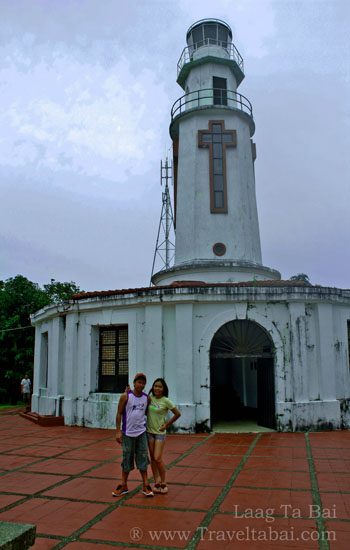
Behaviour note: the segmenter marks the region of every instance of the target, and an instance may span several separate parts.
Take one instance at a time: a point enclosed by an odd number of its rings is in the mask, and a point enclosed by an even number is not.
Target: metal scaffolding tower
[[[155,272],[161,271],[169,268],[174,260],[175,252],[175,246],[174,241],[175,233],[173,213],[168,183],[172,178],[172,164],[168,162],[167,157],[164,164],[161,160],[160,167],[160,181],[162,188],[164,184],[164,191],[162,191],[162,207],[153,261],[150,284],[152,284],[152,278]],[[156,263],[161,266],[155,269]]]

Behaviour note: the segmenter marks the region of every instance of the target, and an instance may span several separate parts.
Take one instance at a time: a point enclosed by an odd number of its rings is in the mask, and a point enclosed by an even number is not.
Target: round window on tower
[[[213,251],[215,255],[220,256],[224,255],[226,252],[226,246],[222,243],[215,243],[213,247]]]

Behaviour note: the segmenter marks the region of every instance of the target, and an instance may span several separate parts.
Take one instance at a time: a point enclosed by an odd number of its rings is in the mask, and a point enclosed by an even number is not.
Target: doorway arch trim
[[[283,375],[279,375],[284,367],[284,344],[281,335],[271,319],[266,316],[266,312],[261,312],[256,308],[249,309],[249,317],[248,314],[247,303],[244,304],[232,304],[229,309],[223,311],[212,317],[202,332],[200,338],[200,390],[199,401],[207,410],[208,415],[210,415],[210,351],[212,339],[221,326],[231,321],[240,320],[247,320],[255,322],[263,328],[270,336],[274,345],[275,401],[284,401],[285,386]]]

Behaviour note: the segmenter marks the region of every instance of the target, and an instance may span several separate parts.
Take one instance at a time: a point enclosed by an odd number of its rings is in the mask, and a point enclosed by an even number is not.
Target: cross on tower
[[[208,130],[198,130],[198,147],[205,148],[209,148],[210,189],[210,205],[211,213],[227,213],[227,198],[226,175],[226,146],[236,147],[236,130],[225,130],[225,122],[223,121],[209,121]]]

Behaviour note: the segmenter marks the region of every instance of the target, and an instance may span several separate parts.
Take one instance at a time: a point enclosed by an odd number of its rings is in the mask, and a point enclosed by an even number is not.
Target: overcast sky
[[[350,4],[347,0],[198,0],[0,0],[0,280],[20,274],[41,285],[53,278],[59,281],[75,281],[84,291],[148,286],[161,208],[161,188],[159,182],[159,164],[172,144],[168,130],[172,103],[184,93],[176,82],[176,64],[184,47],[187,28],[197,20],[209,17],[224,19],[233,29],[233,41],[245,61],[245,78],[238,90],[252,101],[256,126],[255,140],[257,145],[256,183],[261,239],[264,265],[279,270],[284,280],[301,271],[309,275],[311,283],[350,289],[350,210],[349,68]]]

